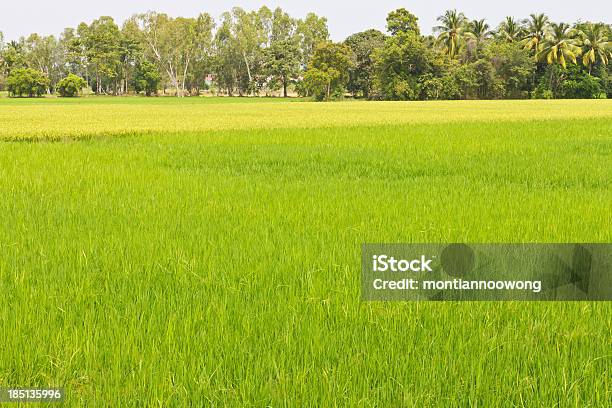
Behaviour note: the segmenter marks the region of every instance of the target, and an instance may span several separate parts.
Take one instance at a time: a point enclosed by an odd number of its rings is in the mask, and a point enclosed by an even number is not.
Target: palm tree
[[[437,21],[441,23],[441,25],[434,27],[434,31],[439,33],[437,40],[437,44],[443,44],[445,51],[451,58],[455,57],[460,49],[467,20],[464,14],[455,10],[447,10],[443,16],[438,16]]]
[[[541,50],[543,41],[549,25],[549,20],[547,16],[543,14],[531,14],[529,19],[524,20],[523,22],[526,26],[526,36],[524,40],[524,48],[533,51],[536,59]]]
[[[604,65],[607,65],[609,57],[612,53],[611,48],[611,44],[608,40],[607,34],[605,28],[602,24],[597,24],[587,23],[578,33],[579,37],[577,43],[580,48],[581,46],[583,66],[588,67],[589,73],[591,75],[592,66],[599,61]]]
[[[518,41],[524,37],[524,29],[522,25],[513,17],[508,16],[500,25],[498,29],[498,36],[508,42],[512,43]]]
[[[564,23],[552,23],[550,33],[543,42],[542,50],[538,55],[539,60],[544,60],[549,64],[559,63],[564,69],[566,66],[566,61],[569,60],[575,64],[577,56],[581,54],[581,49],[576,45],[576,41],[574,37],[574,32],[571,30],[569,25]]]
[[[485,40],[490,37],[492,33],[489,29],[490,27],[488,23],[487,24],[484,18],[480,20],[473,20],[468,24],[466,34],[475,39],[476,41],[481,42]]]
[[[492,32],[489,30],[490,26],[486,22],[484,18],[480,20],[474,20],[467,24],[466,29],[465,36],[468,40],[468,44],[474,46],[469,48],[473,48],[475,57],[478,58],[478,51],[481,46],[481,44],[485,41],[491,36]]]

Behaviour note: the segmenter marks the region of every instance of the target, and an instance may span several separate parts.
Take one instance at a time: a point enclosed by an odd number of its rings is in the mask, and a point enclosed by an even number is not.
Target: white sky
[[[377,28],[384,31],[385,19],[388,12],[399,7],[405,7],[417,16],[423,33],[430,33],[436,18],[446,10],[456,8],[462,11],[470,18],[486,18],[491,26],[495,26],[507,15],[523,18],[534,12],[546,12],[553,21],[573,22],[577,20],[586,20],[612,22],[612,0],[584,0],[579,2],[564,0],[515,0],[507,1],[485,0],[464,0],[460,1],[446,0],[403,1],[387,0],[288,0],[284,1],[218,0],[210,2],[194,0],[104,0],[100,1],[82,0],[0,0],[0,31],[4,32],[6,39],[10,40],[35,32],[46,35],[61,33],[65,27],[74,27],[83,21],[88,22],[102,15],[111,15],[119,24],[132,14],[152,10],[165,12],[174,16],[194,16],[203,11],[209,12],[216,20],[220,14],[234,6],[240,6],[246,9],[255,9],[265,4],[272,9],[279,5],[295,17],[302,17],[309,11],[327,17],[332,40],[342,40],[350,34],[370,28]]]

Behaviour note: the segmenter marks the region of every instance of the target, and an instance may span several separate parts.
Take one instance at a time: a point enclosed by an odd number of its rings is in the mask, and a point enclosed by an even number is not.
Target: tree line
[[[524,20],[508,17],[494,29],[484,20],[471,20],[459,11],[449,10],[440,16],[432,35],[422,35],[415,15],[403,8],[388,13],[385,33],[372,29],[351,35],[343,42],[330,41],[326,18],[310,13],[303,19],[294,18],[280,8],[248,11],[238,7],[222,14],[218,22],[205,12],[194,18],[174,17],[156,11],[134,15],[120,26],[108,16],[67,29],[58,37],[34,34],[6,43],[0,31],[0,89],[7,90],[11,96],[35,96],[58,93],[62,96],[75,96],[86,88],[97,94],[115,95],[140,94],[148,96],[162,94],[180,96],[200,95],[204,91],[232,96],[295,94],[322,100],[351,96],[360,98],[388,100],[563,98],[603,98],[612,96],[612,78],[608,61],[612,57],[611,24],[600,22],[555,23],[544,14],[533,14]]]

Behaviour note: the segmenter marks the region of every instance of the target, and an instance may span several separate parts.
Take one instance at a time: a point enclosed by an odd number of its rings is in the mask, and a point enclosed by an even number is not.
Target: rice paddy
[[[190,98],[106,98],[19,100],[0,99],[0,339],[0,386],[65,386],[67,406],[451,406],[605,406],[612,402],[612,306],[604,302],[532,303],[510,302],[385,303],[360,301],[360,245],[365,242],[612,242],[612,101],[341,102],[321,104],[270,99]]]

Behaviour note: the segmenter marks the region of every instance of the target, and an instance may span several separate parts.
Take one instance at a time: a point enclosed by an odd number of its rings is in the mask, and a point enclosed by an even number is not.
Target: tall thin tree
[[[597,24],[587,23],[578,33],[578,38],[576,44],[581,47],[582,55],[582,62],[584,66],[588,68],[589,74],[591,74],[592,68],[598,62],[606,66],[612,54],[612,43],[610,42],[603,24]]]
[[[467,19],[464,14],[455,10],[447,10],[444,15],[438,17],[437,20],[441,24],[433,28],[435,32],[439,33],[436,42],[444,47],[445,53],[449,55],[450,58],[454,58],[458,53],[464,39],[463,38],[467,23]]]

